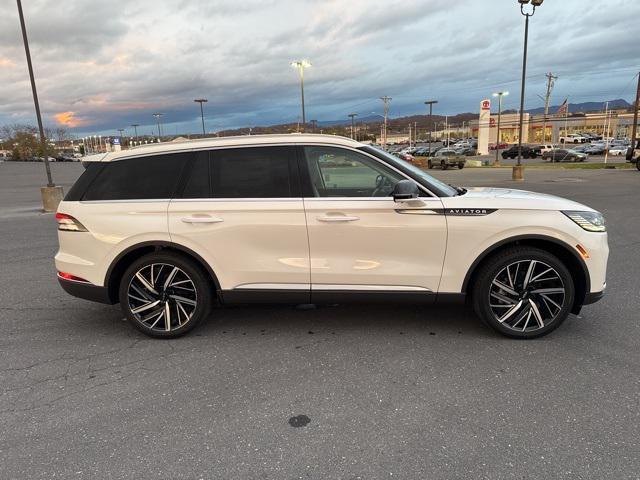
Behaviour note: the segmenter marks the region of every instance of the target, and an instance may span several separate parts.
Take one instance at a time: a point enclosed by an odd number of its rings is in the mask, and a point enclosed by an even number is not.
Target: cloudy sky
[[[298,121],[299,115],[299,85],[296,71],[290,67],[291,60],[307,58],[314,64],[305,73],[307,119],[336,120],[354,112],[364,116],[383,111],[379,96],[391,95],[391,117],[424,112],[423,100],[438,98],[437,113],[448,114],[477,110],[479,101],[499,89],[511,90],[504,108],[517,108],[524,22],[514,0],[135,0],[23,0],[34,66],[45,123],[50,126],[67,125],[78,135],[85,133],[112,134],[137,122],[141,133],[150,133],[154,123],[152,112],[164,112],[165,133],[199,132],[199,108],[192,99],[205,96],[210,102],[205,105],[207,130]],[[568,95],[573,102],[634,98],[634,76],[640,68],[638,45],[640,6],[639,0],[611,0],[596,2],[581,0],[547,0],[531,19],[526,108],[541,106],[546,71],[559,75],[551,102],[559,103]],[[0,124],[19,122],[36,123],[15,0],[0,0]]]

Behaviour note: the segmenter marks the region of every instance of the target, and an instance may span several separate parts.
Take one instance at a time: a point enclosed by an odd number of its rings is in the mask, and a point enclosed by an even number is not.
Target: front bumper
[[[108,289],[105,287],[97,286],[87,282],[81,282],[64,279],[58,276],[58,281],[64,291],[73,296],[83,299],[95,302],[107,304],[114,304],[115,302],[110,299]]]
[[[599,292],[591,292],[586,294],[583,303],[583,305],[589,305],[595,303],[599,301],[604,297],[605,291],[603,290]]]

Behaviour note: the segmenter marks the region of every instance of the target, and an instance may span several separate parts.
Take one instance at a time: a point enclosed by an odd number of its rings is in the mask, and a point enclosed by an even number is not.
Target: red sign
[[[490,126],[493,127],[495,126],[496,122],[495,118],[490,118]]]
[[[491,103],[490,100],[483,100],[481,103],[481,109],[484,110],[490,110]]]

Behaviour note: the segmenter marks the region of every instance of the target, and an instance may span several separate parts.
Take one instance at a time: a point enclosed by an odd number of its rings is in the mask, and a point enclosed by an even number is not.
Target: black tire
[[[440,165],[441,165],[441,169],[443,170],[447,170],[448,168],[448,164],[443,160]]]
[[[433,165],[432,160],[429,159],[427,163],[428,169],[432,169],[433,167]]]
[[[636,167],[639,172],[640,170],[640,156],[636,161]]]
[[[154,252],[135,260],[126,270],[122,278],[119,289],[119,295],[122,311],[134,327],[149,336],[156,338],[174,338],[184,335],[195,327],[209,314],[213,301],[215,289],[207,274],[197,263],[182,255],[170,252]],[[138,271],[148,282],[153,274],[155,280],[150,283],[155,293],[145,287],[137,275]],[[143,316],[132,310],[143,307],[159,301],[157,306],[146,308],[149,312]],[[166,291],[164,287],[169,276],[171,281],[178,279],[176,283],[170,283]],[[155,315],[151,318],[142,321],[145,317]],[[169,320],[167,329],[167,315]]]
[[[458,167],[461,171],[465,166],[465,163],[459,163],[458,166]]]
[[[564,322],[572,309],[575,296],[575,288],[572,276],[567,267],[555,256],[538,248],[522,246],[505,249],[485,260],[474,277],[471,294],[473,306],[476,313],[486,324],[500,333],[512,338],[525,339],[535,338],[548,334]],[[523,287],[531,262],[534,266],[529,278],[539,278],[534,282],[530,282],[528,286]],[[531,321],[535,322],[535,328],[526,329]],[[508,290],[503,290],[493,281],[501,283]],[[562,290],[562,293],[550,293],[551,290]],[[548,267],[553,273],[543,273]],[[538,276],[543,272],[542,279]]]

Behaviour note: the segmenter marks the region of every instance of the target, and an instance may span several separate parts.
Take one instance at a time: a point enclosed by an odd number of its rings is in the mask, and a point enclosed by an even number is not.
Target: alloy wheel
[[[510,264],[501,270],[493,279],[489,292],[489,306],[496,320],[505,327],[518,332],[532,332],[543,328],[554,321],[563,308],[567,291],[559,274],[554,268],[543,262],[536,260],[522,260]]]
[[[181,269],[173,265],[165,263],[152,263],[141,268],[133,276],[127,288],[128,305],[132,315],[140,324],[154,331],[163,332],[170,332],[183,327],[190,321],[197,307],[197,293],[193,280]]]

